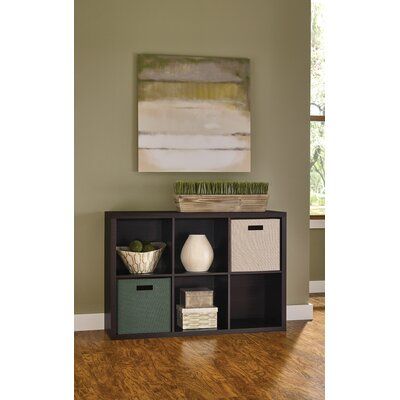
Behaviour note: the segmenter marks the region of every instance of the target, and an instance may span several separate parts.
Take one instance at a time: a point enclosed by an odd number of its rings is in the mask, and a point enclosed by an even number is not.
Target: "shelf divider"
[[[178,277],[191,276],[189,277],[204,276],[221,276],[228,275],[228,272],[210,272],[206,271],[208,272],[188,272],[176,273],[175,276]]]
[[[116,275],[116,278],[119,279],[139,279],[158,278],[168,278],[172,277],[172,274],[165,274],[159,273],[161,274],[155,273],[151,273],[147,274],[124,274]]]

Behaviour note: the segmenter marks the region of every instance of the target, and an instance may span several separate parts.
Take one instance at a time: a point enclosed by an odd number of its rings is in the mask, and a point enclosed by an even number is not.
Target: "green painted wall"
[[[316,281],[325,280],[325,229],[310,229],[310,281]]]
[[[306,304],[308,299],[309,261],[309,219],[308,215],[309,187],[309,47],[310,4],[307,0],[78,0],[75,6],[75,78],[76,82],[75,193],[75,313],[103,312],[103,211],[108,210],[173,210],[172,183],[177,179],[233,179],[266,180],[270,182],[270,209],[288,211],[288,304]],[[137,173],[136,57],[138,53],[197,55],[247,57],[251,59],[252,171],[247,174],[217,174]]]

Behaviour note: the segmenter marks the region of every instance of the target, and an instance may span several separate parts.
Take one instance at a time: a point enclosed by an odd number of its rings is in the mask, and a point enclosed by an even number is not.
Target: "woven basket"
[[[275,217],[270,219],[231,219],[231,271],[234,272],[275,271],[280,270],[280,220]]]
[[[175,195],[175,204],[179,212],[263,212],[267,210],[267,206],[269,195],[267,194],[260,194],[258,195]]]
[[[145,274],[152,273],[155,269],[167,244],[162,242],[150,242],[157,250],[146,252],[134,252],[130,251],[129,247],[117,247],[116,249],[124,264],[127,268],[131,274]]]

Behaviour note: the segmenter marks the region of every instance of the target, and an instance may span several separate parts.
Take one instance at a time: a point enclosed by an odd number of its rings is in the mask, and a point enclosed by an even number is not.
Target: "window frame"
[[[310,122],[325,122],[325,115],[310,115]],[[312,215],[310,212],[310,220],[325,220],[325,213],[320,215]]]
[[[325,115],[310,115],[310,122],[316,121],[319,122],[325,122]]]
[[[319,33],[324,32],[323,21],[314,19],[325,15],[325,8],[319,0],[311,0],[311,13],[310,18],[311,22],[310,27],[311,28],[310,35],[310,54],[311,58],[310,69],[310,96],[311,94],[312,82],[311,80],[313,76],[312,70],[313,62],[313,45],[316,45],[315,49],[324,51],[324,40],[319,36],[314,36],[314,33]],[[325,104],[320,106],[318,104],[314,104],[319,111],[315,110],[311,107],[313,104],[310,97],[310,124],[309,128],[310,140],[311,138],[311,123],[314,122],[325,124]],[[311,201],[309,203],[309,207],[310,225],[312,219],[318,226],[318,220],[325,220],[325,206],[324,209],[324,214],[312,215],[311,212]],[[311,185],[311,168],[309,169],[310,175],[310,187]],[[311,200],[311,187],[310,188],[309,199]],[[314,26],[318,30],[314,31]],[[314,38],[317,41],[314,43]],[[318,66],[315,65],[318,71]]]

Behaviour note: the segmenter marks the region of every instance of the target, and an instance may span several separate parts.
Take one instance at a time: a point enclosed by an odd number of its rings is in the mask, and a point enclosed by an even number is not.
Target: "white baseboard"
[[[309,284],[309,293],[325,293],[325,282],[324,280],[322,281],[310,281]]]
[[[302,320],[312,320],[313,318],[313,305],[311,304],[303,304],[301,305],[288,305],[287,308],[287,321]]]
[[[74,319],[74,330],[77,331],[100,330],[104,330],[104,313],[97,313],[93,314],[75,314]]]
[[[325,229],[325,219],[310,219],[310,229]]]
[[[95,314],[75,314],[74,327],[74,331],[104,330],[104,313],[97,313]],[[307,304],[303,305],[287,305],[287,321],[298,320],[313,320],[313,308],[312,304]]]

